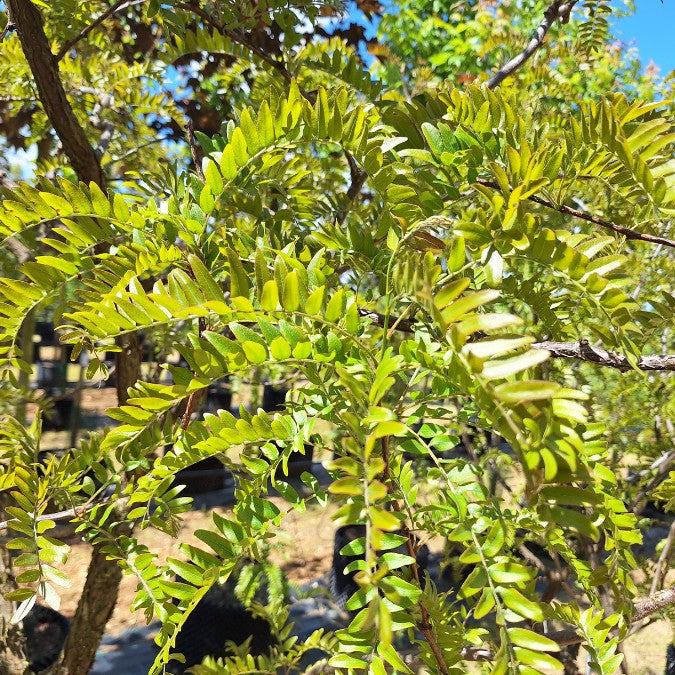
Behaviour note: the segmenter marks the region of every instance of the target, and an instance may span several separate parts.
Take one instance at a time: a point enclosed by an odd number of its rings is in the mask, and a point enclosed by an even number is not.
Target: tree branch
[[[502,81],[516,72],[542,45],[546,35],[556,19],[560,18],[563,23],[567,23],[571,10],[578,0],[555,0],[545,11],[543,20],[536,30],[533,36],[523,51],[505,64],[488,80],[487,87],[494,90]]]
[[[193,13],[200,18],[206,23],[226,37],[239,44],[246,47],[262,60],[275,69],[289,82],[292,78],[283,62],[271,57],[263,50],[252,42],[248,37],[237,32],[226,28],[222,25],[213,17],[196,3],[182,2],[175,2],[174,7]]]
[[[185,125],[187,139],[193,163],[197,174],[201,181],[204,182],[205,178],[202,168],[202,164],[200,158],[201,149],[199,147],[194,134],[194,126],[192,120],[188,119]]]
[[[368,176],[366,171],[360,167],[351,153],[347,150],[343,150],[346,159],[349,167],[351,181],[346,193],[346,198],[345,203],[341,209],[336,213],[336,220],[338,224],[342,224],[347,216],[350,207],[359,195]]]
[[[41,14],[30,0],[7,0],[7,6],[17,31],[23,51],[36,83],[40,99],[47,115],[62,144],[64,151],[81,181],[88,182],[93,181],[103,188],[104,180],[98,157],[79,123],[67,98],[60,78],[57,61],[52,53],[45,33]]]
[[[627,239],[643,241],[675,248],[675,241],[659,236],[637,232],[625,226],[619,225],[582,211],[565,205],[556,205],[549,201],[535,195],[532,195],[526,198],[533,202],[564,214],[573,216],[607,229],[610,229],[626,237]],[[497,182],[485,179],[477,178],[476,183],[495,190],[501,190],[501,186]]]
[[[196,4],[183,2],[176,2],[175,7],[192,12],[213,28],[233,41],[247,48],[259,58],[276,70],[284,79],[290,82],[292,77],[284,62],[272,57],[259,47],[246,36],[226,28],[207,12]],[[361,191],[368,175],[357,163],[350,151],[343,150],[350,170],[351,182],[346,194],[346,203],[336,214],[337,223],[342,223],[346,217],[349,208]],[[315,101],[315,95],[300,88],[301,93],[312,105]]]
[[[396,325],[397,330],[408,333],[414,333],[416,321],[413,319],[400,319],[396,317],[390,316],[390,320]],[[364,309],[359,309],[359,314],[362,318],[366,318],[379,327],[385,327],[385,316],[377,312]]]
[[[612,352],[591,345],[588,340],[583,339],[578,342],[560,342],[546,341],[530,344],[531,349],[548,350],[554,358],[574,358],[579,360],[617,369],[621,371],[628,371],[634,369],[624,355]],[[635,367],[644,371],[675,371],[675,355],[658,356],[654,355],[640,356]]]
[[[588,340],[583,339],[578,342],[562,342],[544,341],[531,344],[529,348],[549,351],[554,358],[571,358],[603,366],[617,369],[625,372],[633,369],[627,358],[623,355],[590,345]],[[639,370],[648,371],[675,371],[675,355],[649,355],[639,357],[636,366]],[[410,333],[414,332],[415,319],[398,319],[394,317],[390,317],[396,329],[402,332]],[[369,319],[376,325],[380,327],[385,327],[385,316],[377,312],[361,309],[359,313],[361,317]]]
[[[656,469],[657,473],[642,487],[633,500],[631,504],[631,509],[638,516],[643,512],[649,497],[652,493],[669,475],[671,466],[675,461],[675,450],[671,450],[652,464],[651,470]]]
[[[657,565],[650,590],[650,595],[655,595],[659,586],[663,583],[668,570],[668,563],[675,547],[675,520],[672,521],[664,546],[657,562]]]
[[[66,42],[59,50],[55,57],[56,62],[60,62],[72,47],[87,36],[91,32],[104,21],[126,5],[131,4],[130,0],[118,0],[95,19],[78,34]]]
[[[98,155],[79,123],[66,96],[59,72],[58,63],[51,51],[44,27],[41,13],[30,0],[6,0],[6,5],[16,27],[23,52],[36,83],[39,97],[45,112],[78,178],[85,183],[93,182],[105,190],[105,180]],[[61,663],[54,666],[53,672],[63,675],[89,672],[108,621],[115,607],[123,571],[116,560],[110,559],[102,546],[95,544],[86,579],[73,621],[71,630],[65,644]],[[127,401],[129,387],[138,379],[140,371],[140,351],[136,335],[117,342],[124,350],[116,355],[117,394],[118,404],[123,405]],[[120,511],[115,517],[124,519]]]

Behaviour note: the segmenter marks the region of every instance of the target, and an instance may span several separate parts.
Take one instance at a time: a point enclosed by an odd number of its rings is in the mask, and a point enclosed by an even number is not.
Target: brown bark
[[[115,354],[115,371],[118,405],[123,405],[127,402],[128,396],[128,389],[133,386],[139,377],[141,364],[141,347],[136,333],[130,333],[119,337],[116,341],[117,346],[123,350]]]
[[[67,156],[79,178],[87,183],[92,181],[103,187],[104,180],[98,157],[79,123],[67,98],[59,75],[58,64],[50,48],[40,12],[30,0],[7,0],[7,6],[18,34],[24,54],[34,77],[40,100],[49,119],[63,146],[63,151]]]
[[[675,248],[675,241],[659,236],[639,232],[622,225],[608,221],[599,217],[571,207],[567,206],[563,204],[557,205],[550,201],[542,198],[536,195],[530,195],[527,200],[564,214],[573,216],[591,223],[597,226],[609,229],[622,235],[631,240],[638,240],[669,247]],[[495,181],[479,178],[477,178],[476,183],[494,190],[502,190],[500,184]]]
[[[95,658],[95,654],[107,623],[115,607],[122,571],[116,561],[107,560],[99,547],[95,546],[84,588],[65,644],[62,662],[55,672],[61,675],[70,675],[89,673]]]

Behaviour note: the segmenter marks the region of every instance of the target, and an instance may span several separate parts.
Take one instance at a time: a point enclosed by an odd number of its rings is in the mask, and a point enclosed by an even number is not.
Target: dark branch
[[[188,119],[187,123],[185,125],[187,139],[190,150],[192,160],[197,174],[203,182],[205,178],[202,168],[200,157],[200,151],[194,133],[194,127],[192,121]]]
[[[398,319],[395,317],[390,317],[390,321],[396,325],[397,330],[408,333],[414,332],[415,323],[416,323],[414,319]],[[385,327],[385,316],[377,312],[367,310],[363,309],[359,309],[359,313],[361,317],[366,318],[373,322],[376,325],[380,327]]]
[[[74,45],[84,38],[104,21],[124,6],[130,4],[130,0],[118,0],[95,19],[78,34],[66,42],[57,53],[55,58],[57,62],[61,61]]]
[[[217,31],[237,43],[247,48],[255,55],[273,68],[286,80],[290,82],[293,78],[283,61],[273,58],[258,46],[247,36],[226,28],[211,15],[195,3],[177,2],[175,7],[192,12]],[[356,162],[350,151],[344,150],[350,171],[351,182],[346,194],[346,203],[336,214],[336,219],[339,224],[343,222],[351,205],[359,195],[367,178],[367,174]],[[313,94],[300,88],[301,93],[312,105],[316,102]]]
[[[352,154],[348,151],[344,149],[344,153],[349,167],[351,180],[350,185],[346,193],[346,198],[345,203],[341,209],[336,213],[336,219],[337,223],[342,224],[347,216],[350,207],[359,195],[368,176],[366,171],[359,166]]]
[[[57,62],[49,47],[49,42],[45,34],[41,14],[30,0],[7,0],[7,6],[18,33],[24,54],[36,83],[40,99],[47,115],[62,144],[64,151],[71,163],[79,179],[87,183],[93,181],[103,188],[104,180],[98,157],[80,125],[66,96],[60,77]]]
[[[643,511],[649,498],[659,485],[668,477],[672,464],[675,463],[675,451],[671,450],[654,463],[651,468],[656,470],[656,474],[641,488],[631,503],[631,508],[636,515],[640,515]]]
[[[542,45],[545,37],[551,27],[558,17],[565,24],[569,19],[569,15],[571,10],[578,0],[555,0],[544,13],[544,17],[527,46],[520,54],[509,61],[500,68],[487,82],[487,87],[494,90],[502,81],[516,72]]]
[[[668,535],[665,542],[664,547],[659,557],[650,590],[652,596],[658,591],[658,587],[663,584],[664,580],[669,568],[669,561],[675,548],[675,520],[672,521]]]
[[[624,355],[615,353],[593,346],[586,340],[570,343],[546,341],[531,344],[531,348],[541,350],[548,350],[554,358],[572,358],[624,371],[628,371],[634,368]],[[639,357],[636,366],[639,370],[650,371],[675,371],[675,355],[668,355],[662,356],[651,355]]]
[[[14,24],[14,23],[9,20],[8,19],[7,23],[0,34],[0,43],[3,42],[9,32],[12,32],[16,28]]]
[[[627,227],[620,225],[611,222],[565,205],[556,205],[549,201],[535,195],[527,197],[528,200],[567,215],[571,215],[604,228],[612,230],[632,240],[639,240],[675,248],[675,241],[663,237],[637,232]],[[476,182],[480,185],[497,190],[501,190],[501,186],[497,182],[479,178]]]

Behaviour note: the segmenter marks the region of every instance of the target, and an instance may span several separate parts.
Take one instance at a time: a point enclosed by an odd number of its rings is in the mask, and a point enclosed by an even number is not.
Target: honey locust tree
[[[0,330],[3,409],[1,431],[5,599],[5,669],[23,673],[19,622],[37,598],[57,607],[69,549],[52,532],[58,519],[72,520],[95,553],[57,672],[87,673],[113,607],[122,573],[138,578],[135,608],[162,622],[153,672],[162,672],[184,620],[213,583],[230,575],[245,560],[261,561],[290,511],[334,504],[336,523],[365,524],[366,536],[352,543],[348,552],[362,555],[350,626],[329,636],[318,632],[300,646],[287,637],[288,610],[280,596],[263,607],[280,641],[270,655],[213,662],[201,672],[273,672],[296,665],[306,650],[318,646],[338,672],[410,672],[405,650],[440,674],[460,671],[464,660],[488,661],[495,671],[532,673],[562,667],[565,646],[581,642],[596,673],[612,673],[622,661],[618,642],[648,617],[675,604],[675,589],[660,589],[668,566],[668,546],[640,594],[633,581],[640,508],[646,497],[672,499],[668,372],[675,367],[668,350],[673,309],[671,220],[675,207],[675,139],[666,85],[649,75],[635,81],[636,63],[609,44],[608,2],[402,4],[398,14],[364,1],[345,18],[344,8],[316,3],[98,2],[7,0],[0,72],[3,84],[1,132],[7,146],[37,153],[28,173],[3,176]],[[62,340],[89,354],[88,380],[108,377],[102,352],[114,350],[118,405],[108,411],[110,426],[75,442],[63,456],[40,454],[43,399],[29,389],[34,317],[47,313],[62,330]],[[175,474],[207,457],[218,457],[236,478],[235,507],[196,535],[200,546],[181,544],[181,558],[162,561],[137,536],[149,527],[177,537],[189,500],[181,496]],[[203,391],[218,380],[254,380],[267,372],[282,373],[297,389],[280,413],[246,410],[199,415]],[[439,592],[414,563],[418,544],[438,535],[462,572],[452,592]],[[306,473],[299,491],[285,478],[288,455],[309,440],[332,459],[328,486]],[[149,378],[139,365],[143,335],[181,354],[181,364],[166,364],[169,378]],[[622,426],[646,401],[657,422],[649,453]],[[486,430],[504,444],[468,442],[467,428]],[[623,482],[628,451],[637,455],[637,480]],[[363,22],[383,13],[378,36],[367,41]],[[610,418],[615,392],[625,394],[627,412]],[[463,437],[472,457],[448,453]],[[430,39],[416,41],[417,15]],[[38,405],[32,422],[26,421],[26,400]],[[442,41],[456,27],[464,38]]]

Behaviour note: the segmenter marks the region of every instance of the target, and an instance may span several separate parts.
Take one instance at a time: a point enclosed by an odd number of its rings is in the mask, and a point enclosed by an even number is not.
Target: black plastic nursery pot
[[[38,388],[47,390],[57,388],[63,388],[67,380],[67,369],[66,365],[58,361],[37,361],[37,376],[36,380]]]
[[[338,605],[344,610],[347,602],[354,593],[360,589],[354,578],[357,571],[345,572],[346,567],[352,562],[364,558],[364,555],[347,555],[340,553],[341,549],[354,540],[365,536],[366,530],[365,525],[346,525],[337,529],[334,536],[334,545],[333,560],[330,575],[330,589]],[[429,548],[424,545],[418,548],[416,560],[420,572],[427,568],[429,557]],[[407,550],[403,544],[396,551],[407,555]]]
[[[263,392],[261,404],[261,408],[266,412],[273,412],[283,410],[289,389],[284,387],[280,387],[270,384],[265,384],[263,387]]]
[[[51,321],[36,321],[34,331],[34,335],[39,336],[41,346],[52,346],[57,343],[55,327]]]
[[[220,410],[230,411],[232,406],[232,392],[228,385],[227,387],[209,387],[206,397],[206,401],[204,407],[204,411],[215,414]]]
[[[174,485],[185,485],[185,489],[182,494],[188,496],[192,496],[222,489],[226,478],[232,475],[217,457],[210,457],[196,463],[189,468],[179,471],[176,475]]]
[[[309,443],[304,443],[304,454],[297,450],[290,453],[287,464],[288,472],[288,477],[298,477],[304,472],[310,472],[312,467],[314,452],[314,446]],[[277,471],[277,478],[283,479],[286,475],[280,465]]]
[[[66,395],[55,400],[51,410],[48,415],[43,415],[42,422],[42,427],[44,431],[63,431],[69,429],[75,404],[73,395]]]
[[[265,619],[255,616],[234,597],[232,581],[223,584],[215,584],[206,594],[191,613],[176,638],[175,647],[172,651],[180,653],[185,657],[185,663],[169,662],[167,669],[170,673],[179,674],[192,666],[201,663],[206,656],[221,657],[228,653],[226,642],[232,642],[238,646],[251,637],[249,652],[255,656],[266,652],[275,642],[270,625]]]
[[[38,672],[43,670],[54,664],[62,650],[70,628],[70,621],[63,615],[47,606],[35,605],[26,616],[23,621],[23,628],[26,641],[25,645],[26,655],[31,671]]]

